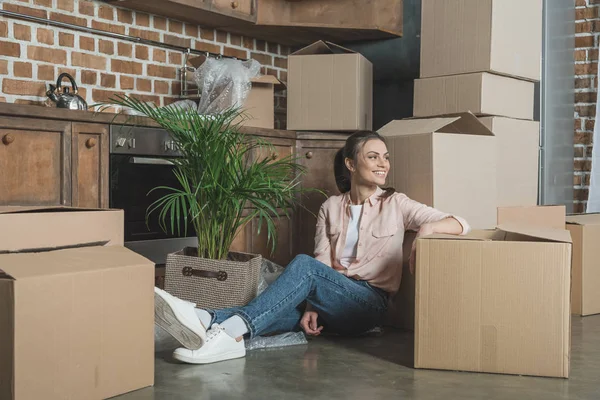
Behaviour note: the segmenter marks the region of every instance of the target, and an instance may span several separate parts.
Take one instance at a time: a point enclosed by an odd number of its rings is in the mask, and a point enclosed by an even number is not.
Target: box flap
[[[536,238],[557,242],[568,243],[572,243],[571,236],[568,230],[554,229],[526,226],[520,226],[516,224],[505,224],[498,226],[498,229],[508,233],[512,233],[526,236]]]
[[[124,233],[124,210],[105,209],[101,210],[64,207],[0,207],[0,253],[27,252],[105,244],[111,246],[122,246]]]
[[[126,248],[119,246],[90,247],[62,250],[39,253],[28,253],[6,254],[0,255],[2,267],[0,271],[0,279],[11,279],[20,280],[54,275],[73,274],[117,268],[135,265],[142,265],[151,262],[142,256]]]
[[[541,228],[560,229],[564,229],[565,225],[565,221],[566,209],[564,205],[560,206],[542,205],[544,206],[519,206],[497,207],[497,225],[512,224],[516,224],[524,226],[536,226]]]
[[[568,215],[566,218],[566,224],[587,225],[600,225],[600,213],[592,213],[588,214]]]
[[[395,120],[390,122],[381,128],[378,132],[384,136],[394,136],[429,133],[438,132],[443,133],[494,136],[493,132],[484,125],[476,116],[469,112],[441,116],[433,118],[411,118],[400,120]]]
[[[57,212],[88,211],[116,211],[112,209],[82,208],[65,206],[0,206],[0,214],[20,213],[39,212]]]
[[[433,234],[431,235],[425,236],[418,239],[429,240],[433,239],[442,240],[461,240],[480,241],[484,241],[491,240],[483,237],[464,235],[439,234]]]
[[[413,119],[393,120],[378,130],[381,135],[390,137],[395,136],[430,133],[438,131],[445,127],[450,125],[459,119],[459,117],[454,117],[452,118],[440,118],[418,119]]]
[[[455,118],[457,119],[442,128],[438,129],[437,131],[445,133],[470,134],[473,135],[494,136],[494,133],[470,111],[468,112],[446,114],[438,116],[438,118]],[[421,119],[431,119],[426,117],[415,117],[414,119],[420,120]]]
[[[331,42],[320,40],[290,54],[293,55],[307,55],[330,54],[348,54],[357,53],[354,51],[349,49]]]
[[[273,84],[275,90],[283,90],[287,87],[286,86],[285,84],[275,77],[271,75],[262,75],[257,77],[249,79],[252,83],[269,84]]]

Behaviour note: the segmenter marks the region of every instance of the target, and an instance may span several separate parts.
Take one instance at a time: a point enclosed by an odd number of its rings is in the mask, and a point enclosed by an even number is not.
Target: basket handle
[[[227,280],[228,276],[227,272],[223,271],[210,271],[204,270],[194,269],[190,267],[183,267],[182,272],[183,276],[189,277],[191,276],[209,278],[214,278],[219,281],[223,281]]]

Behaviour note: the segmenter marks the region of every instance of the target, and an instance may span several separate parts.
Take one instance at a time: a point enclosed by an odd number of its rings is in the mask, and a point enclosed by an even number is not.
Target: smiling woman
[[[164,291],[156,290],[158,313],[172,315],[170,323],[163,328],[175,335],[184,347],[176,350],[173,357],[186,363],[207,363],[244,356],[243,335],[252,336],[303,329],[308,335],[318,335],[322,332],[331,332],[344,335],[358,335],[382,324],[386,314],[389,296],[398,291],[402,272],[402,244],[406,230],[416,230],[421,235],[433,233],[463,234],[469,231],[469,225],[462,219],[421,204],[392,189],[382,189],[390,167],[389,154],[384,139],[375,132],[357,132],[348,138],[344,147],[337,155],[334,170],[342,195],[330,197],[321,207],[317,220],[314,257],[299,255],[287,266],[282,274],[265,291],[246,306],[215,310],[194,310],[192,305],[175,298]],[[184,340],[191,337],[198,340]],[[199,349],[196,343],[203,343]],[[186,335],[176,335],[184,331]]]

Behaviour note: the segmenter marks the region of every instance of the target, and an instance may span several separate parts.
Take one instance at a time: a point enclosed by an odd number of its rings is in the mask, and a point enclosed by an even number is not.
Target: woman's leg
[[[233,315],[237,315],[245,321],[251,337],[273,332],[274,328],[286,328],[291,329],[299,323],[302,313],[298,308],[306,299],[317,312],[336,332],[344,334],[356,334],[366,331],[381,322],[387,306],[387,300],[377,291],[364,282],[351,279],[311,257],[304,255],[299,255],[289,264],[281,275],[259,296],[243,307],[212,311],[214,318],[213,322],[225,321]]]
[[[362,333],[375,326],[383,320],[388,300],[381,293],[364,282],[351,279],[309,256],[299,255],[292,261],[278,279],[274,282],[259,296],[243,307],[210,311],[216,324],[207,333],[207,338],[203,346],[197,350],[181,348],[174,351],[173,358],[188,363],[205,364],[245,356],[244,343],[240,336],[249,332],[251,337],[275,331],[288,331],[298,326],[303,311],[298,308],[306,299],[334,332],[351,335]]]

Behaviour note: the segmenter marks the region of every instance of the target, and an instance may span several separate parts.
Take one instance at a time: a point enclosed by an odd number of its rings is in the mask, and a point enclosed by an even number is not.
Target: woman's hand
[[[317,320],[318,318],[318,313],[314,311],[305,311],[301,320],[300,325],[307,335],[314,336],[318,336],[321,332],[324,326],[318,326]]]

